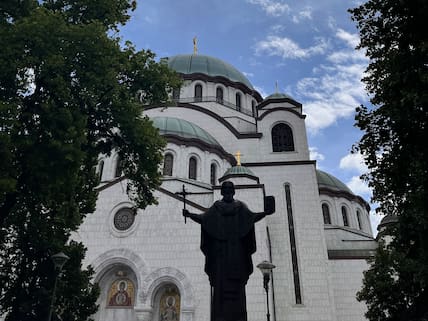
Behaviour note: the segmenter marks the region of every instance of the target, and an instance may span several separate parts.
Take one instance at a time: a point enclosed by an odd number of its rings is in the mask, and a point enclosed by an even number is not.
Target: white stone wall
[[[366,312],[366,308],[365,304],[356,300],[356,293],[362,288],[362,272],[368,269],[368,265],[365,260],[330,260],[329,265],[334,295],[335,308],[337,316],[337,321],[361,321],[366,320],[364,313]]]
[[[250,168],[254,173],[261,178],[261,183],[265,185],[267,195],[274,195],[276,199],[276,212],[266,220],[271,233],[273,263],[277,266],[274,272],[276,311],[277,321],[294,320],[335,320],[331,307],[333,303],[333,299],[330,294],[330,286],[328,278],[327,251],[319,209],[318,193],[314,165],[293,165],[295,166],[258,167]],[[292,272],[290,244],[284,185],[286,183],[291,185],[291,192],[294,222],[301,288],[303,304],[296,305]]]

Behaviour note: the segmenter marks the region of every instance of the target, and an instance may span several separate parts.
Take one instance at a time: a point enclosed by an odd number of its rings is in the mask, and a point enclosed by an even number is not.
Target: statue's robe
[[[209,277],[210,284],[213,288],[212,313],[212,321],[247,321],[245,286],[250,275],[253,271],[253,267],[251,255],[256,251],[256,245],[254,227],[255,216],[244,203],[235,200],[230,203],[219,201],[215,202],[211,208],[201,216],[201,249],[205,256],[205,271]]]

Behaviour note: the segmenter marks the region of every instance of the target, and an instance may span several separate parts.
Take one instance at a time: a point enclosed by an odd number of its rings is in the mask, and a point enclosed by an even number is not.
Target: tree
[[[53,267],[49,256],[63,250],[71,259],[66,265],[58,286],[56,312],[64,320],[85,320],[96,311],[97,287],[91,283],[92,270],[82,268],[85,249],[81,243],[70,241],[72,232],[77,230],[85,216],[94,211],[97,197],[96,187],[99,182],[95,168],[100,154],[118,153],[122,161],[124,174],[128,179],[128,194],[138,208],[142,208],[155,202],[152,190],[160,184],[159,164],[162,159],[163,140],[147,117],[142,116],[143,106],[135,97],[139,91],[144,92],[144,103],[149,104],[168,101],[168,91],[180,85],[180,80],[165,64],[156,62],[154,53],[147,51],[136,51],[129,42],[121,47],[121,39],[113,37],[119,26],[129,19],[128,11],[135,8],[135,2],[130,0],[20,0],[2,0],[0,5],[0,254],[0,314],[7,312],[6,320],[41,320],[46,318],[53,287]]]
[[[378,212],[397,216],[398,222],[389,232],[393,240],[390,244],[380,243],[376,256],[365,273],[363,288],[358,294],[358,300],[366,302],[368,308],[367,317],[371,320],[428,320],[428,203],[428,112],[428,34],[425,29],[428,19],[428,2],[424,0],[405,1],[401,0],[369,0],[360,6],[351,10],[352,19],[356,22],[360,35],[359,49],[365,49],[370,61],[364,81],[372,103],[372,107],[361,106],[357,108],[356,125],[364,132],[362,138],[355,147],[355,151],[361,151],[370,171],[364,177],[373,189],[373,200],[379,204]]]

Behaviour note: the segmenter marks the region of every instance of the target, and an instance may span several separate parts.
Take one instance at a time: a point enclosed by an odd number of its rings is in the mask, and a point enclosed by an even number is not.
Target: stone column
[[[183,307],[181,313],[182,317],[181,321],[193,321],[194,319],[194,309],[190,309],[185,307]]]
[[[137,321],[152,321],[153,313],[153,309],[150,307],[146,307],[148,308],[136,308],[134,309],[137,319]]]

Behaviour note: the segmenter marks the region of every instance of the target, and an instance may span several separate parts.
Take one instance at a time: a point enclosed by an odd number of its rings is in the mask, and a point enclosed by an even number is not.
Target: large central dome
[[[196,54],[189,54],[185,55],[178,55],[166,58],[165,59],[168,63],[169,67],[179,73],[187,75],[199,73],[214,77],[218,76],[226,78],[231,81],[242,83],[250,89],[254,89],[248,79],[239,71],[231,65],[219,59],[209,56]]]

